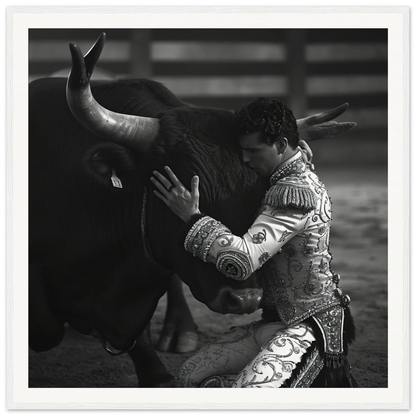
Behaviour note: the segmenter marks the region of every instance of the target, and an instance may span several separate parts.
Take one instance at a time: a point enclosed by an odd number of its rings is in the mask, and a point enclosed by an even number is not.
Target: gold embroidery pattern
[[[231,235],[223,235],[218,238],[218,245],[223,248],[226,247],[231,246],[232,242],[234,241],[234,237]]]
[[[266,237],[267,233],[265,229],[261,229],[263,230],[258,233],[253,235],[252,240],[254,244],[260,244],[267,240]]]
[[[290,388],[309,388],[324,366],[324,361],[321,357],[317,348],[315,346],[310,356],[298,375],[293,381],[290,386]]]
[[[266,384],[276,388],[283,384],[290,376],[292,372],[300,362],[302,356],[311,345],[312,341],[305,326],[301,324],[295,329],[300,332],[296,334],[286,330],[280,331],[261,349],[261,353],[245,368],[240,373],[235,381],[235,385],[241,388],[255,388],[261,387]]]
[[[247,279],[253,272],[251,264],[249,255],[245,253],[235,250],[228,250],[223,252],[218,256],[216,265],[218,270],[224,274],[228,277],[241,281]]]
[[[258,259],[260,267],[265,264],[270,257],[271,257],[269,253],[267,252],[266,252],[262,254]]]
[[[292,244],[286,244],[283,248],[283,253],[284,253],[286,258],[289,259],[296,257],[297,253],[297,250],[296,250],[294,245]]]
[[[343,365],[344,354],[343,349],[343,334],[344,312],[343,308],[339,305],[328,310],[316,314],[312,317],[318,324],[324,337],[325,365],[333,368],[337,368]]]
[[[289,175],[299,175],[305,172],[306,168],[305,162],[303,160],[301,152],[299,152],[293,156],[292,160],[287,160],[288,163],[281,167],[276,170],[273,174],[270,179],[270,183],[273,185],[282,178],[283,178]]]
[[[194,224],[188,233],[185,239],[184,246],[187,251],[207,262],[207,258],[209,250],[213,242],[219,237],[224,235],[231,234],[230,230],[221,223],[208,216],[205,216]]]
[[[279,240],[277,241],[280,242],[284,242],[287,236],[289,236],[291,233],[290,232],[285,230],[282,234]]]

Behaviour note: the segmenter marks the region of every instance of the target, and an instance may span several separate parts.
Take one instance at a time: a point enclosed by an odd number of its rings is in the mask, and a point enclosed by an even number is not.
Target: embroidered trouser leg
[[[263,385],[249,385],[247,377],[252,378],[252,369],[259,355],[264,358],[264,362],[271,361],[263,351],[267,348],[271,348],[274,339],[281,338],[277,343],[284,342],[285,337],[294,347],[295,351],[288,355],[296,362],[298,354],[299,360],[306,349],[314,339],[311,330],[301,323],[300,327],[304,329],[293,329],[293,332],[286,333],[287,329],[282,323],[275,322],[265,324],[261,321],[257,321],[250,324],[231,328],[228,332],[203,347],[182,366],[180,373],[181,387],[198,387],[205,378],[215,375],[232,375],[233,379],[238,373],[242,372],[233,387],[280,387],[270,385],[270,380],[263,378]],[[281,352],[287,355],[289,350],[278,351],[277,355]],[[302,334],[306,339],[302,341]],[[302,349],[296,346],[301,344]],[[257,380],[262,379],[257,376]]]
[[[263,345],[260,352],[256,356],[239,374],[232,387],[237,388],[278,388],[282,386],[284,382],[291,377],[292,372],[301,361],[302,357],[315,339],[312,329],[304,323],[277,331],[273,337]]]
[[[215,340],[207,344],[203,347],[194,355],[184,363],[180,371],[180,382],[182,387],[199,387],[202,381],[211,376],[231,374],[235,377],[255,356],[259,351],[259,346],[255,339],[255,335],[261,326],[261,320],[245,325],[231,328],[230,330]]]

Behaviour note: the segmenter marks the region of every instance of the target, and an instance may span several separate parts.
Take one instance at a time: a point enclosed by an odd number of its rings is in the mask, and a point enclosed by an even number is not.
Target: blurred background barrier
[[[329,167],[335,165],[387,168],[387,100],[388,82],[387,29],[152,29],[104,29],[33,29],[29,31],[29,81],[46,76],[67,76],[71,63],[68,42],[76,42],[85,54],[102,31],[107,32],[107,41],[93,78],[150,78],[163,83],[184,101],[198,105],[237,109],[248,100],[259,96],[278,97],[291,106],[297,118],[323,111],[347,101],[351,106],[341,120],[357,121],[357,127],[350,132],[334,139],[313,144],[316,165]]]

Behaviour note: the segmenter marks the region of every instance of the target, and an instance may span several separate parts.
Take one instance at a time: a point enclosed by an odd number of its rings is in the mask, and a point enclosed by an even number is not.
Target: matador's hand
[[[191,183],[191,192],[189,192],[179,180],[170,168],[166,166],[165,169],[170,179],[165,178],[163,175],[156,171],[153,172],[154,177],[151,177],[151,182],[158,188],[154,192],[170,209],[184,221],[186,222],[190,220],[192,215],[199,213],[199,176],[193,176]]]
[[[303,140],[299,140],[299,146],[302,152],[304,160],[307,163],[312,163],[313,153],[311,149],[307,143]]]

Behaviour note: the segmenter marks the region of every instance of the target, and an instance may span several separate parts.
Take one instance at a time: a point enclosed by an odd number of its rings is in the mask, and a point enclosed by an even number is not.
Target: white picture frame
[[[122,2],[115,4],[80,2],[43,3],[39,2],[11,2],[3,7],[3,117],[5,124],[3,131],[3,256],[4,260],[3,277],[3,411],[7,414],[222,414],[374,414],[403,415],[412,413],[414,405],[414,79],[414,10],[411,4],[404,2],[340,2],[330,3],[308,2],[245,2],[239,3],[217,2],[184,3],[176,2]],[[387,388],[373,389],[325,389],[289,390],[280,395],[268,390],[208,390],[154,389],[116,389],[29,388],[27,381],[28,356],[27,329],[27,218],[28,185],[27,178],[27,95],[28,29],[69,27],[73,28],[116,27],[144,28],[207,27],[213,28],[260,27],[300,28],[305,27],[388,28],[388,131],[389,143],[388,147],[389,183],[389,225],[389,255],[389,380]]]

